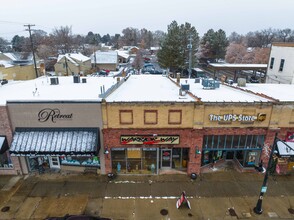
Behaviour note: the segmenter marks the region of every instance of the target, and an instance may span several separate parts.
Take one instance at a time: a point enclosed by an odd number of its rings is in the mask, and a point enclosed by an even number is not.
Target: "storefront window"
[[[173,148],[172,151],[172,168],[175,169],[185,169],[187,168],[188,156],[188,152],[189,152],[188,148]]]
[[[117,173],[121,173],[125,174],[127,172],[126,169],[126,160],[125,149],[123,148],[112,148],[112,153],[111,151],[112,159],[112,167],[113,171],[116,171]]]
[[[142,173],[147,174],[151,173],[152,174],[156,174],[157,172],[157,153],[156,148],[143,148],[142,157],[143,162],[143,166]]]
[[[66,156],[62,156],[60,157],[62,166],[63,165],[69,165],[82,166],[86,166],[99,167],[100,165],[100,164],[99,160],[97,156],[87,156],[89,157],[83,156],[72,156],[68,155]]]
[[[251,149],[262,148],[262,147],[264,143],[264,135],[207,135],[209,136],[204,136],[203,143],[203,149],[214,149],[218,148],[223,149],[236,149],[242,148]]]
[[[140,148],[127,148],[127,172],[130,173],[139,173],[137,174],[141,173],[142,167],[141,152],[142,152]]]
[[[10,158],[6,152],[2,154],[0,154],[0,168],[13,168],[13,165]]]

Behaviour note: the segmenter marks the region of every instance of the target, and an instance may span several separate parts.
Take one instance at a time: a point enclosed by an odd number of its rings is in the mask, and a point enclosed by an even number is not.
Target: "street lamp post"
[[[263,197],[267,189],[267,182],[269,174],[269,171],[272,163],[274,151],[275,151],[277,144],[277,133],[276,133],[272,149],[271,150],[269,158],[268,163],[265,174],[263,182],[260,193],[259,198],[257,202],[256,207],[253,209],[256,214],[262,214],[263,210],[262,209],[262,205]]]

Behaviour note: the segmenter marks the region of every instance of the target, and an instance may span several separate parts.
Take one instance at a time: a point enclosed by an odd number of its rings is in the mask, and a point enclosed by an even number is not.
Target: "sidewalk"
[[[268,183],[268,188],[263,201],[263,211],[262,215],[256,215],[252,210],[256,206],[264,175],[255,173],[242,173],[232,170],[227,171],[220,171],[203,174],[195,180],[191,180],[187,175],[180,174],[170,175],[138,176],[132,176],[122,175],[110,181],[107,176],[90,174],[82,175],[63,175],[59,174],[31,175],[26,178],[19,180],[20,186],[7,200],[0,200],[0,208],[9,207],[9,211],[0,212],[0,219],[44,219],[49,216],[63,216],[67,214],[88,214],[96,216],[106,217],[116,220],[145,220],[169,219],[173,220],[198,219],[208,219],[212,220],[227,219],[294,219],[294,214],[289,213],[288,208],[294,208],[294,176],[279,176],[274,179],[270,177]],[[176,208],[176,201],[184,190],[191,205],[191,209],[184,207]],[[12,189],[7,191],[0,191],[2,197],[9,194]]]

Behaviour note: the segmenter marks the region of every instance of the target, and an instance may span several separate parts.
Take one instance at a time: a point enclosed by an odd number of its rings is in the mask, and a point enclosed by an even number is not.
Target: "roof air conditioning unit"
[[[74,75],[73,78],[73,82],[76,83],[80,83],[80,76],[78,75]]]
[[[54,77],[50,78],[50,84],[53,85],[58,85],[59,84],[59,80],[58,77]]]
[[[87,83],[87,79],[86,78],[82,78],[82,83]]]
[[[188,84],[181,84],[181,90],[184,91],[189,91],[189,89],[190,85]]]

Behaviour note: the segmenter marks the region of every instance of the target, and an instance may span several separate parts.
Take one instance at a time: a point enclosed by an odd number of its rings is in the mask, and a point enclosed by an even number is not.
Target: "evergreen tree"
[[[188,23],[183,24],[179,26],[175,20],[168,26],[168,31],[166,36],[161,44],[161,48],[157,54],[159,63],[163,68],[168,68],[172,71],[181,71],[188,67],[189,55],[189,50],[187,46],[190,42],[191,37],[192,49],[192,61],[195,60],[195,53],[198,46],[199,41],[199,37],[197,32],[195,28]]]
[[[201,49],[200,58],[210,60],[214,62],[225,58],[226,50],[226,49],[229,44],[229,42],[226,36],[226,33],[221,29],[219,29],[216,33],[213,29],[209,29],[204,35],[202,39],[201,38],[200,47]]]

